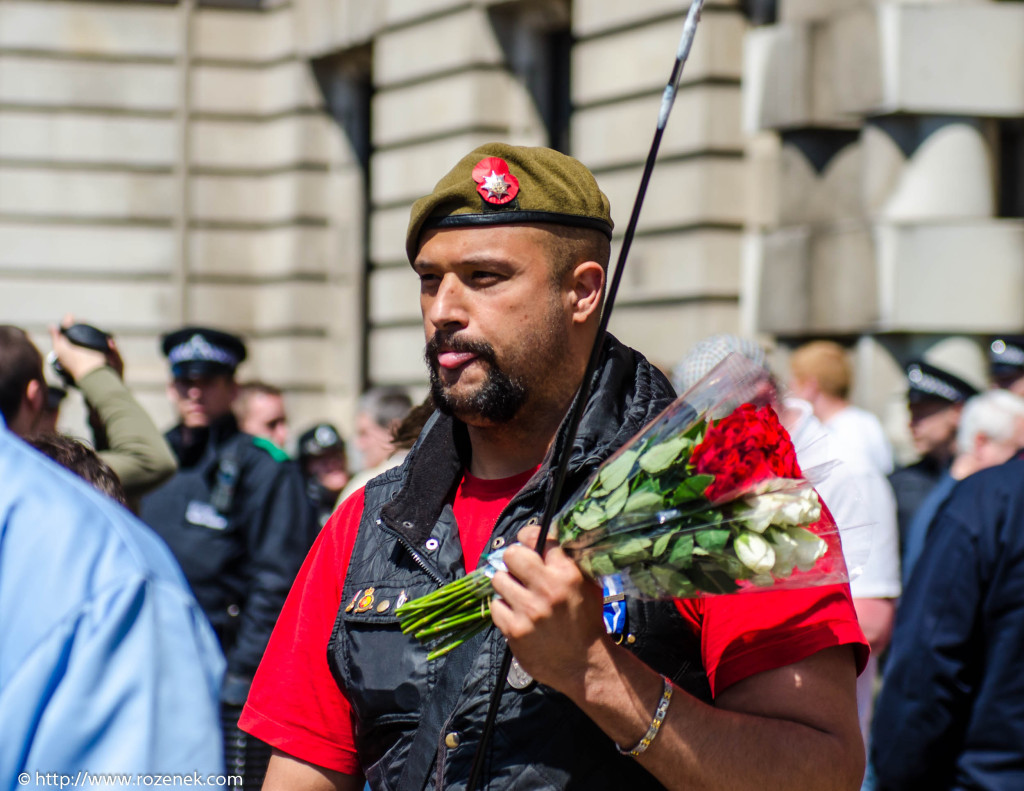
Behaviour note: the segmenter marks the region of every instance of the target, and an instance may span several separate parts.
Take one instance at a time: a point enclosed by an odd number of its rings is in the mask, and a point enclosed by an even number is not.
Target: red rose
[[[732,499],[753,489],[757,483],[776,478],[800,478],[801,473],[791,439],[772,408],[768,406],[757,408],[750,404],[743,404],[731,414],[715,423],[710,421],[704,439],[695,449],[690,459],[698,474],[710,474],[715,477],[705,493],[710,501]]]

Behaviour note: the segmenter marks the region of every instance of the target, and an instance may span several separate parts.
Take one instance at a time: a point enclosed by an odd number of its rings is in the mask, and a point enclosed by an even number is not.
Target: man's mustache
[[[470,353],[487,362],[493,367],[497,367],[496,355],[492,346],[487,341],[468,339],[456,334],[437,332],[428,340],[425,350],[425,357],[429,367],[439,366],[438,356],[442,350],[459,353]]]

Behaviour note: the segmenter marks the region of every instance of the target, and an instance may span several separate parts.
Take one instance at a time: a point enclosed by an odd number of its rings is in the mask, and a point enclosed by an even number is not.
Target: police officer
[[[993,338],[989,347],[989,356],[990,376],[994,387],[1005,389],[1020,395],[1024,396],[1024,336],[1007,335]]]
[[[204,327],[186,327],[163,337],[162,350],[169,360],[172,378],[168,391],[181,422],[165,435],[179,462],[179,472],[165,485],[142,500],[140,516],[169,544],[220,640],[227,659],[227,671],[221,692],[228,774],[244,774],[246,786],[259,787],[270,751],[236,729],[237,718],[285,597],[313,539],[314,524],[296,467],[276,460],[249,435],[240,432],[231,408],[237,393],[234,370],[246,357],[246,347],[237,336]]]
[[[329,423],[318,423],[302,434],[298,441],[298,459],[306,485],[306,494],[321,525],[325,524],[333,512],[339,495],[350,479],[345,443],[335,426]]]
[[[979,391],[971,384],[943,369],[921,360],[915,360],[906,365],[907,395],[910,417],[910,431],[915,450],[919,455],[919,460],[913,464],[899,468],[889,476],[897,501],[897,512],[902,548],[907,529],[917,509],[948,469],[956,452],[956,434],[964,402]]]

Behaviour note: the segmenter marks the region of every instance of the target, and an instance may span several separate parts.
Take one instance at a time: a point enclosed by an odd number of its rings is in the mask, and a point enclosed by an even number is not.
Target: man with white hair
[[[903,561],[903,578],[906,583],[921,553],[931,524],[942,505],[948,498],[955,484],[978,471],[1007,462],[1024,444],[1024,398],[1008,390],[992,390],[971,398],[965,403],[956,437],[957,453],[951,465],[919,507],[907,529]]]

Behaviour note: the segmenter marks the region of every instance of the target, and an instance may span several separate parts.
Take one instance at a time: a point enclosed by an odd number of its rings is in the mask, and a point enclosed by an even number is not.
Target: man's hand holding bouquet
[[[614,577],[628,593],[650,599],[674,599],[830,584],[849,580],[836,525],[809,480],[825,470],[800,471],[793,444],[771,405],[774,391],[766,371],[739,354],[731,354],[604,463],[558,513],[553,527],[559,544],[587,576],[599,583]],[[490,624],[491,577],[504,567],[501,550],[486,557],[478,570],[402,607],[396,612],[404,631],[433,646],[431,658],[441,656]]]

